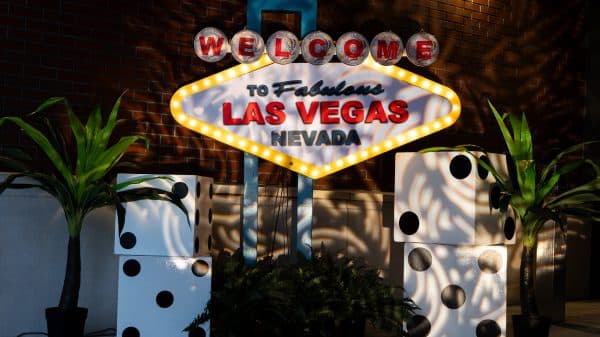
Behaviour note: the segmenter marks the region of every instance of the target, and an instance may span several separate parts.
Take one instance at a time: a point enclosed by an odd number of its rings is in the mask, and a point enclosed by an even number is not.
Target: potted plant
[[[119,230],[123,228],[125,216],[124,202],[148,199],[170,201],[185,212],[185,208],[178,196],[170,191],[154,188],[132,188],[125,190],[121,189],[152,179],[169,179],[163,176],[132,180],[115,184],[112,170],[117,167],[132,164],[121,160],[129,147],[139,141],[145,141],[146,149],[150,143],[145,137],[137,135],[125,136],[116,140],[112,138],[115,127],[118,123],[117,116],[122,95],[114,105],[105,123],[99,106],[90,114],[86,124],[82,124],[64,97],[56,97],[45,100],[28,118],[14,117],[0,117],[0,127],[5,123],[12,123],[21,129],[23,133],[33,141],[45,156],[42,168],[34,161],[31,155],[17,148],[10,148],[0,159],[12,172],[0,184],[0,194],[7,189],[39,188],[57,199],[63,210],[68,227],[68,252],[63,286],[58,307],[47,309],[48,335],[59,337],[83,336],[84,325],[88,309],[78,307],[81,269],[80,248],[80,235],[86,215],[94,209],[112,205],[117,211]],[[56,123],[52,123],[38,113],[60,103],[65,106],[70,127],[74,139],[75,157],[71,158],[64,139]]]
[[[515,211],[520,220],[523,246],[520,265],[520,299],[521,315],[512,318],[516,336],[547,336],[550,323],[549,319],[540,315],[537,304],[535,283],[536,263],[536,252],[538,241],[538,234],[547,221],[554,221],[563,228],[567,217],[575,217],[590,221],[600,221],[600,167],[591,159],[569,156],[595,141],[585,142],[571,146],[560,152],[546,166],[534,158],[533,140],[525,114],[519,118],[513,115],[501,115],[492,104],[488,102],[506,144],[506,154],[509,174],[508,179],[499,174],[499,170],[480,158],[473,151],[483,151],[481,147],[474,145],[465,145],[453,147],[434,147],[422,151],[465,151],[472,155],[480,165],[491,173],[502,190],[500,198],[500,210],[505,213],[510,205]],[[580,183],[569,181],[569,189],[557,189],[560,180],[582,166],[590,167],[593,175],[590,180]]]

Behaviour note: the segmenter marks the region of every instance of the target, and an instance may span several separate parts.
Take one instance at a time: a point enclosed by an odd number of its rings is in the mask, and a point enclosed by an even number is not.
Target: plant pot
[[[340,321],[339,328],[337,332],[336,336],[343,337],[365,337],[365,327],[366,323],[365,319],[346,319]]]
[[[516,315],[512,315],[513,325],[514,337],[548,337],[551,321],[548,317],[540,316],[536,317],[530,316]]]
[[[54,307],[45,309],[45,314],[47,322],[48,337],[83,337],[84,333],[85,321],[87,317],[88,309],[86,308],[77,308],[71,311],[65,311],[57,307]]]

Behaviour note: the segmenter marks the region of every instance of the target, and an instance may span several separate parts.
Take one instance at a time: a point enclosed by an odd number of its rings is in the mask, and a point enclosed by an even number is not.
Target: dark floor
[[[581,301],[567,302],[565,310],[565,322],[551,325],[550,337],[575,337],[600,336],[600,301]],[[512,337],[512,325],[509,317],[513,314],[518,312],[518,307],[510,306],[507,311],[507,337]]]

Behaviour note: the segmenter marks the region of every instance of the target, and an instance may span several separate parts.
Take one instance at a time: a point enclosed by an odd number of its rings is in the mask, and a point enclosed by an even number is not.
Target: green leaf
[[[29,114],[31,115],[35,114],[47,109],[47,108],[61,102],[66,102],[66,98],[64,97],[52,97],[50,98],[49,98],[41,104],[31,113]]]
[[[488,99],[488,104],[490,107],[500,129],[508,149],[509,153],[514,153],[514,141],[505,123],[503,118],[501,117],[499,113],[490,101]]]
[[[541,174],[541,180],[544,181],[554,168],[563,158],[569,154],[583,149],[587,145],[598,143],[600,142],[599,139],[595,141],[589,141],[576,144],[567,148],[556,155],[551,161],[543,170]]]
[[[148,177],[143,177],[127,180],[115,185],[115,190],[119,191],[120,190],[131,185],[141,184],[141,183],[153,180],[159,179],[171,181],[174,181],[172,177],[166,176],[152,176]]]

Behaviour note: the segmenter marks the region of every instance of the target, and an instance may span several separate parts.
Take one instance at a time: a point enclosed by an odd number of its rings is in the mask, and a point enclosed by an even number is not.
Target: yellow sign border
[[[187,128],[233,147],[314,179],[318,179],[374,157],[382,153],[393,149],[446,128],[453,124],[460,116],[461,104],[457,94],[449,88],[433,81],[396,66],[383,66],[376,62],[369,56],[362,65],[366,66],[381,73],[446,98],[451,104],[451,110],[448,114],[364,149],[341,158],[322,166],[314,165],[276,150],[271,147],[263,145],[219,127],[183,113],[181,101],[188,96],[211,88],[240,76],[273,64],[273,63],[265,53],[258,61],[250,64],[241,64],[181,87],[173,95],[170,101],[170,108],[172,116],[178,123]]]

